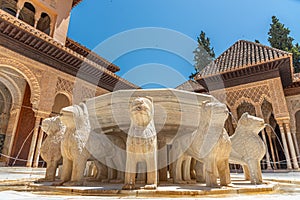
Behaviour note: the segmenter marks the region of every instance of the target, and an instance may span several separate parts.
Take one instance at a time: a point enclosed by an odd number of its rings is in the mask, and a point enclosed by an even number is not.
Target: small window
[[[42,13],[41,18],[39,20],[37,25],[37,29],[49,35],[50,35],[50,28],[51,20],[48,14],[44,13]]]

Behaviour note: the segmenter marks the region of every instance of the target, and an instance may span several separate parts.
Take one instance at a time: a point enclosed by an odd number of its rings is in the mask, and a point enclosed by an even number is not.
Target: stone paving
[[[205,199],[251,199],[255,198],[260,199],[287,199],[291,200],[300,198],[300,172],[263,173],[265,184],[261,185],[250,185],[248,181],[243,181],[243,174],[235,173],[231,173],[233,185],[229,187],[215,188],[208,188],[201,184],[196,184],[174,186],[173,184],[167,183],[160,184],[156,191],[143,190],[129,191],[121,191],[121,185],[101,184],[101,187],[95,183],[95,187],[88,186],[82,187],[53,187],[46,183],[44,184],[35,184],[33,181],[44,176],[45,170],[40,168],[6,167],[0,167],[0,199],[51,199],[123,199],[142,199],[146,198],[157,199],[170,199],[174,198],[185,199],[194,199],[198,198]]]

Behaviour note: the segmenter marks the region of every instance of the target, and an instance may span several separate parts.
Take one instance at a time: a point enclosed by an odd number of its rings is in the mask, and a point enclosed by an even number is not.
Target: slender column
[[[262,137],[262,138],[266,146],[266,155],[267,169],[270,170],[272,169],[270,161],[270,156],[268,148],[268,144],[266,139],[265,130],[263,130],[261,131]],[[261,106],[260,105],[256,105],[255,107],[256,113],[257,116],[263,119],[264,119],[263,114],[261,108]]]
[[[50,31],[49,36],[53,37],[54,29],[54,23],[51,17],[50,21],[51,19],[50,26]]]
[[[287,163],[287,169],[292,169],[292,167],[290,159],[288,147],[285,135],[283,124],[281,121],[279,124],[279,126],[282,139],[282,142],[284,147],[284,151]]]
[[[16,18],[19,18],[20,13],[22,9],[24,6],[24,0],[18,0],[17,5],[17,9]]]
[[[273,141],[272,140],[271,131],[268,129],[264,131],[267,133],[267,134],[270,146],[270,147],[272,158],[274,165],[273,164],[275,170],[276,169],[277,169],[276,163],[276,159],[274,151]]]
[[[292,137],[290,130],[290,128],[289,123],[285,123],[285,126],[287,134],[288,141],[289,145],[292,158],[293,164],[294,169],[299,169],[299,167],[296,154],[294,145]]]
[[[4,155],[11,156],[12,149],[16,131],[20,113],[20,108],[12,108],[10,112],[10,116],[6,133],[3,150],[2,152]],[[3,161],[7,162],[5,163],[7,164],[9,163],[9,159],[7,158],[3,158]]]
[[[40,129],[39,134],[38,140],[35,153],[34,156],[33,168],[34,166],[35,168],[38,167],[40,154],[40,151],[43,140],[44,133],[42,129]]]
[[[298,157],[298,162],[300,162],[300,154],[299,150],[300,152],[298,142],[296,134],[296,131],[293,131],[292,134],[295,147],[296,151],[297,159]]]
[[[268,149],[268,147],[266,137],[264,129],[262,132],[262,137],[264,142],[266,146],[266,155],[267,169],[270,170],[272,169],[270,161],[270,155]]]
[[[40,117],[36,117],[35,125],[33,134],[31,143],[30,150],[29,152],[26,166],[29,167],[33,166],[32,165],[33,158],[35,150],[38,134],[38,132],[40,124],[41,119]]]
[[[41,17],[41,13],[40,12],[36,12],[34,18],[35,22],[34,23],[34,28],[38,28],[37,27],[38,22]]]
[[[280,162],[279,164],[280,159],[277,147],[275,149],[275,153],[277,160],[276,159],[278,169],[282,169],[281,168]],[[277,138],[276,137],[272,137],[273,143],[276,145]]]

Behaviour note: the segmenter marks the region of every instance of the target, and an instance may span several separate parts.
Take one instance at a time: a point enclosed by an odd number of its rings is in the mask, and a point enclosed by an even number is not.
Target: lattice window
[[[292,100],[290,101],[292,110],[296,110],[300,109],[300,102],[297,98],[297,100]]]
[[[261,97],[266,96],[270,97],[270,93],[269,89],[267,85],[259,85],[261,86],[247,88],[243,88],[238,90],[232,90],[234,91],[227,92],[226,100],[228,105],[230,106],[234,106],[239,99],[244,98],[250,99],[255,103],[260,103],[261,99]]]
[[[73,88],[74,84],[71,82],[66,80],[59,77],[56,85],[56,93],[61,92],[66,92],[70,94],[72,94],[73,90]]]

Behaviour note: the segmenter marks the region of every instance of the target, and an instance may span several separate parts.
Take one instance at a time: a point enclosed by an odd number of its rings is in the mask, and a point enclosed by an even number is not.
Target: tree
[[[300,46],[297,42],[294,47],[293,45],[293,47],[290,52],[293,54],[293,59],[294,71],[295,73],[299,73],[300,71]]]
[[[272,24],[269,25],[271,26],[268,33],[268,36],[269,34],[268,40],[270,44],[272,47],[286,51],[290,51],[293,47],[293,43],[292,43],[294,39],[293,38],[289,36],[290,32],[290,30],[283,25],[285,24],[280,23],[278,18],[276,16],[272,16]]]
[[[200,35],[197,38],[198,45],[196,49],[193,51],[194,55],[195,66],[195,72],[190,74],[189,78],[191,79],[200,71],[210,63],[215,57],[214,48],[211,47],[210,40],[206,35],[205,32],[201,31]]]
[[[289,52],[293,54],[293,63],[294,71],[296,72],[300,72],[300,47],[298,43],[294,45],[293,44],[294,39],[290,36],[289,37],[290,31],[284,24],[282,24],[276,16],[272,16],[272,24],[270,24],[270,28],[268,34],[269,35],[268,40],[271,46],[275,48]]]

